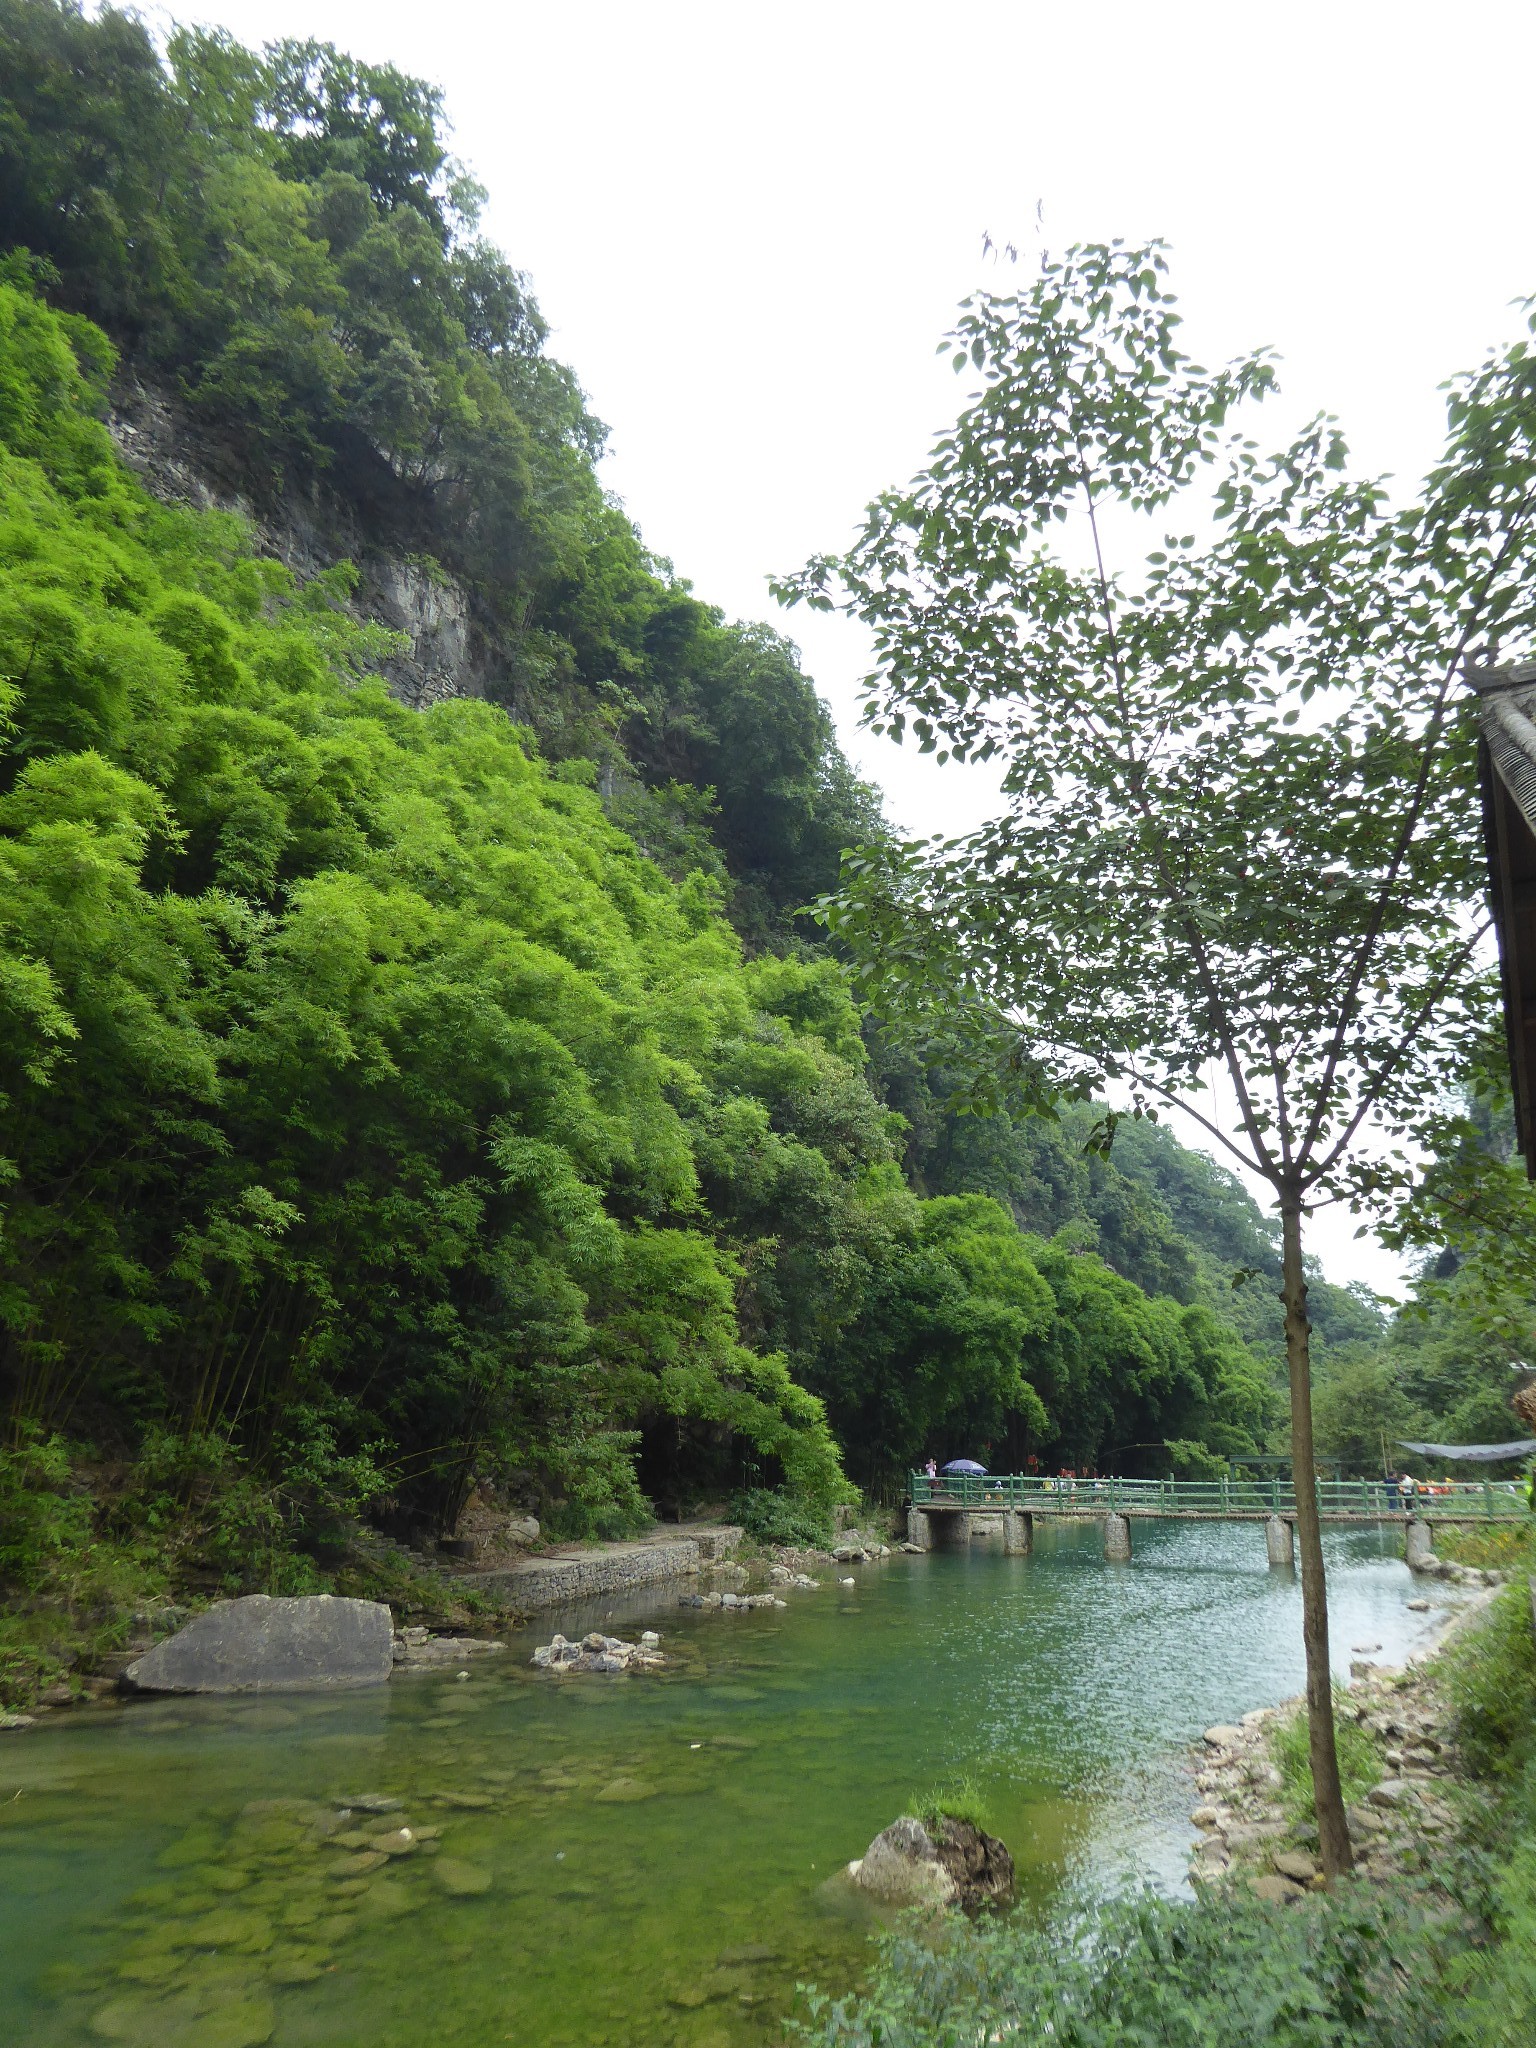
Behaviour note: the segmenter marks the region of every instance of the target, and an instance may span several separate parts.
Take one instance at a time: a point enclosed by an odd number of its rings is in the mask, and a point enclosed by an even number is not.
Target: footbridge
[[[921,1549],[964,1547],[978,1536],[1001,1539],[1003,1550],[1017,1555],[1032,1549],[1035,1519],[1102,1522],[1106,1557],[1127,1560],[1132,1555],[1131,1524],[1140,1518],[1263,1523],[1271,1564],[1294,1561],[1295,1487],[1290,1480],[1232,1475],[1210,1480],[1052,1479],[1029,1475],[914,1475],[910,1475],[909,1542]],[[1386,1480],[1316,1480],[1317,1511],[1323,1523],[1355,1526],[1405,1524],[1410,1556],[1429,1553],[1433,1524],[1515,1523],[1529,1518],[1523,1487],[1487,1480],[1431,1486],[1421,1482],[1409,1502]]]

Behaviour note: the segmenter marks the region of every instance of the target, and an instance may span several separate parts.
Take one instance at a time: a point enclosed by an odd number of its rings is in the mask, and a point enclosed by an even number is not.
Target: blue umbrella
[[[943,1474],[961,1474],[985,1476],[986,1468],[975,1460],[959,1459],[950,1461],[940,1468]]]

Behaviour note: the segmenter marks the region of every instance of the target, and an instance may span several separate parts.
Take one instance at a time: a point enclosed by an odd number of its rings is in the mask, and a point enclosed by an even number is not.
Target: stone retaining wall
[[[733,1546],[728,1539],[740,1531],[708,1531],[706,1536],[614,1547],[592,1554],[535,1559],[512,1568],[459,1575],[455,1583],[470,1585],[514,1611],[528,1613],[564,1606],[583,1599],[622,1593],[666,1580],[696,1576],[703,1562]]]

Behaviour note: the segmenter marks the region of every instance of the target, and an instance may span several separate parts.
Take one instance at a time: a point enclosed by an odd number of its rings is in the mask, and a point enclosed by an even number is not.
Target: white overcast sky
[[[1409,480],[1435,457],[1443,415],[1437,386],[1515,328],[1510,302],[1536,290],[1532,192],[1536,11],[1529,0],[1332,0],[1260,5],[989,0],[946,6],[902,0],[653,0],[646,6],[603,0],[189,0],[173,14],[226,27],[247,42],[312,35],[441,83],[460,155],[489,190],[485,230],[530,277],[555,337],[613,435],[605,472],[651,545],[732,616],[774,616],[765,580],[843,542],[872,494],[910,475],[966,390],[934,352],[962,296],[999,273],[982,260],[983,236],[1035,253],[1039,203],[1047,241],[1158,235],[1171,242],[1188,343],[1205,360],[1267,342],[1283,355],[1281,417],[1335,411],[1365,464]],[[986,801],[986,784],[874,740],[856,726],[862,643],[844,623],[795,612],[787,621],[858,765],[887,791],[893,817],[913,832],[964,828]],[[1345,1217],[1314,1229],[1331,1276],[1393,1288],[1396,1264]]]

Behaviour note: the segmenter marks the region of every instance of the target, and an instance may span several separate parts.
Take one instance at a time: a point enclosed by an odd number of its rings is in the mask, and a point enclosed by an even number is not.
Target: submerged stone
[[[636,1803],[655,1797],[656,1787],[631,1777],[621,1776],[612,1781],[594,1796],[599,1803]]]
[[[119,1962],[116,1974],[127,1981],[149,1986],[166,1984],[179,1973],[184,1964],[181,1956],[167,1949],[157,1948],[131,1954]]]
[[[179,1946],[215,1950],[235,1949],[247,1953],[259,1953],[271,1947],[274,1937],[272,1922],[265,1914],[236,1908],[219,1908],[183,1924],[176,1939]]]
[[[369,1918],[395,1917],[413,1911],[420,1902],[419,1896],[401,1882],[383,1875],[366,1885],[357,1902],[363,1916]]]
[[[96,2039],[132,2048],[262,2048],[275,2031],[276,2017],[272,2001],[263,1994],[245,1994],[223,2002],[212,1996],[187,1991],[163,1998],[132,1994],[110,2002],[93,2014],[89,2025]]]
[[[278,1987],[293,1987],[317,1981],[325,1971],[331,1959],[330,1950],[296,1947],[278,1956],[274,1961],[269,1972],[271,1982]]]
[[[441,1856],[432,1864],[433,1876],[441,1888],[452,1897],[478,1896],[490,1890],[493,1880],[490,1872],[476,1865],[455,1857]]]

